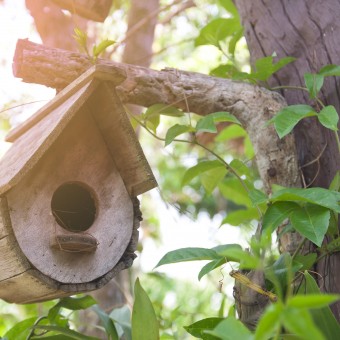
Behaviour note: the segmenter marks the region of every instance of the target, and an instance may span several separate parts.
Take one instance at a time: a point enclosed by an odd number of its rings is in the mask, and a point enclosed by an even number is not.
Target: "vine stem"
[[[248,194],[249,195],[250,194],[250,190],[249,189],[241,177],[237,174],[236,170],[232,167],[219,155],[212,150],[208,148],[204,145],[198,142],[196,141],[198,140],[191,141],[183,139],[175,139],[173,141],[175,142],[179,142],[196,145],[202,148],[211,154],[217,159],[225,166],[227,170],[231,172],[239,181]],[[148,128],[143,122],[138,119],[133,115],[129,114],[130,116],[131,117],[151,135],[156,139],[161,141],[165,141],[165,138],[160,137]],[[257,204],[255,205],[259,215],[259,218],[262,219],[263,215],[260,209]],[[260,228],[257,232],[261,233],[261,227]],[[262,223],[259,223],[260,227]]]

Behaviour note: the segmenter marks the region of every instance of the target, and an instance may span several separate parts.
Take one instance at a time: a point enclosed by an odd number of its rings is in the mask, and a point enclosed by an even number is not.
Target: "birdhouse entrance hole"
[[[84,184],[76,182],[69,183],[66,183],[60,186],[53,194],[51,204],[52,213],[58,224],[65,229],[72,232],[80,232],[85,231],[90,228],[94,221],[96,216],[96,204],[92,190]]]

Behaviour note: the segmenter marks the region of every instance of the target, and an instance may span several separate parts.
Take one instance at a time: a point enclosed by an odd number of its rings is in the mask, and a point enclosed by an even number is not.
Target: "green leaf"
[[[282,292],[286,288],[289,283],[289,275],[296,272],[302,268],[302,264],[294,262],[293,264],[291,255],[288,253],[284,253],[269,267],[265,268],[265,277],[274,284],[277,288],[280,288]]]
[[[244,35],[244,31],[243,27],[240,27],[240,29],[236,30],[233,35],[229,42],[228,47],[228,52],[232,55],[234,56],[235,54],[236,46],[239,41]]]
[[[234,124],[227,127],[220,132],[215,139],[216,141],[221,142],[226,141],[232,139],[248,136],[245,130],[240,126],[235,124]]]
[[[235,262],[239,262],[240,264],[240,268],[245,269],[250,269],[258,267],[260,264],[260,259],[255,256],[251,254],[246,250],[243,250],[241,246],[237,244],[229,244],[225,245],[221,245],[213,248],[219,256],[222,256],[227,259],[227,261]]]
[[[252,220],[259,218],[258,214],[258,210],[255,208],[248,208],[247,210],[243,209],[237,210],[227,214],[227,216],[222,220],[221,225],[225,224],[229,224],[233,226],[240,226],[241,224],[245,224]]]
[[[294,211],[294,212],[290,217],[291,222],[295,230],[296,230],[301,234],[320,247],[327,230],[329,223],[330,215],[330,211],[326,208],[317,205],[311,204],[306,204],[306,205]]]
[[[147,108],[147,109],[143,115],[144,119],[150,119],[150,117],[162,115],[172,117],[181,117],[185,114],[180,110],[174,107],[167,104],[158,103],[151,106]]]
[[[208,194],[211,194],[218,184],[225,176],[227,173],[227,169],[220,163],[222,166],[203,172],[200,177],[201,178],[201,182],[203,186]]]
[[[320,75],[327,76],[340,76],[340,67],[339,65],[335,65],[331,64],[330,65],[326,65],[320,69],[321,70],[317,73]]]
[[[329,189],[335,191],[339,191],[340,189],[340,171],[339,169],[336,173],[336,174],[333,179],[329,187]]]
[[[263,218],[263,230],[267,230],[271,233],[287,218],[289,217],[291,213],[300,208],[301,207],[297,204],[292,202],[276,202],[272,204],[271,204],[266,211]]]
[[[34,337],[31,339],[35,340],[40,339],[47,340],[45,339],[50,340],[73,340],[74,338],[75,337],[71,337],[66,335],[57,334],[57,335],[46,336],[37,338],[38,337]]]
[[[225,178],[223,181],[218,184],[218,187],[223,196],[227,199],[239,205],[243,205],[247,207],[253,207],[253,205],[249,197],[248,193],[237,178],[233,177],[228,177],[230,178]]]
[[[162,265],[170,264],[174,263],[183,262],[203,260],[213,260],[222,258],[213,249],[201,248],[182,248],[166,253],[162,258],[155,267],[156,268]]]
[[[81,52],[85,52],[89,57],[89,54],[87,48],[87,36],[85,32],[78,28],[75,28],[74,31],[75,35],[74,33],[73,37],[76,41]]]
[[[244,175],[248,178],[251,179],[255,178],[248,166],[242,161],[238,159],[233,159],[229,164],[229,165],[240,177]]]
[[[312,267],[315,262],[317,258],[317,254],[315,253],[310,253],[306,255],[303,255],[299,254],[295,255],[294,260],[295,261],[299,263],[301,263],[302,267],[301,267],[300,271],[308,270]]]
[[[210,75],[212,76],[224,78],[233,78],[233,75],[239,73],[239,71],[234,65],[228,64],[220,64],[219,66],[215,68],[210,71]]]
[[[313,108],[307,105],[292,105],[284,108],[277,113],[273,118],[268,121],[268,124],[273,123],[278,134],[281,139],[286,135],[291,132],[298,122],[304,118],[318,115]]]
[[[31,327],[32,327],[37,320],[37,317],[33,317],[20,321],[17,323],[3,335],[3,338],[9,340],[17,340],[22,339],[23,334],[24,336],[23,340],[24,339],[26,339]]]
[[[261,191],[256,189],[251,189],[249,193],[249,197],[251,200],[254,206],[257,205],[264,203],[266,203],[268,199],[267,195]]]
[[[340,204],[339,206],[340,198],[340,193],[335,191],[329,190],[322,188],[309,188],[305,189],[295,188],[284,188],[286,189],[279,190],[273,194],[271,200],[274,201],[298,201],[307,202],[318,205],[322,206],[340,213]]]
[[[73,339],[80,340],[98,340],[97,338],[89,336],[84,335],[75,331],[70,329],[57,326],[49,325],[38,325],[34,326],[34,329],[57,332],[62,335],[66,336]],[[60,336],[59,334],[59,338],[62,339]]]
[[[92,307],[92,308],[98,316],[110,340],[119,340],[119,337],[115,326],[113,321],[108,314],[99,307],[99,306],[96,305]]]
[[[200,34],[195,40],[195,46],[204,45],[213,45],[219,47],[219,42],[226,39],[229,36],[233,36],[234,33],[240,29],[240,22],[238,18],[218,18],[213,20],[200,30]]]
[[[232,0],[219,0],[219,2],[223,8],[224,7],[232,16],[237,17],[239,16],[237,9]]]
[[[126,304],[120,308],[116,308],[112,310],[109,316],[114,322],[119,324],[122,328],[124,332],[124,339],[127,340],[132,340],[131,327],[131,313],[129,308]]]
[[[313,321],[312,317],[306,309],[294,308],[290,307],[285,309],[281,316],[281,319],[285,328],[289,331],[305,340],[324,340],[325,338],[316,326]]]
[[[184,125],[176,124],[170,128],[167,132],[165,138],[165,146],[166,146],[173,142],[174,139],[178,136],[184,133],[192,131],[192,127],[187,125]]]
[[[249,136],[247,135],[244,140],[244,153],[248,160],[249,159],[253,159],[255,155],[255,152]]]
[[[199,338],[206,340],[212,340],[217,339],[217,338],[211,335],[206,334],[205,331],[209,330],[213,330],[220,322],[224,320],[224,318],[210,317],[212,318],[207,318],[196,322],[188,326],[184,326],[185,330],[194,337]]]
[[[338,126],[339,117],[337,112],[334,106],[330,105],[325,107],[324,107],[317,116],[318,119],[321,124],[327,128],[333,130],[333,131],[337,131],[338,129],[337,124]]]
[[[236,124],[240,124],[240,123],[236,117],[231,114],[227,112],[216,112],[208,115],[202,118],[197,122],[196,129],[197,132],[203,131],[204,132],[216,133],[217,132],[216,123],[223,122],[231,122]]]
[[[223,340],[233,340],[237,339],[248,340],[253,340],[254,336],[248,329],[245,325],[243,325],[241,321],[232,316],[229,316],[218,324],[212,331],[206,331],[206,333],[218,337]]]
[[[276,72],[278,71],[285,66],[295,61],[297,59],[293,57],[285,57],[283,58],[282,58],[277,62],[273,65],[274,72]]]
[[[198,176],[204,172],[214,169],[219,168],[225,168],[225,167],[220,161],[216,160],[211,160],[213,161],[202,161],[187,170],[184,174],[182,181],[182,186],[186,185],[187,184],[193,180],[191,179],[193,179]]]
[[[204,266],[203,266],[198,275],[198,280],[200,281],[203,276],[204,276],[215,269],[226,263],[226,261],[224,258],[220,258],[222,259],[214,260],[208,263]]]
[[[71,310],[80,310],[88,308],[96,304],[97,303],[92,296],[86,295],[86,296],[78,298],[68,297],[62,298],[55,306],[50,309],[48,314],[48,318],[51,322],[55,319],[58,314],[60,309],[63,308]]]
[[[196,128],[195,128],[198,133],[200,131],[205,132],[216,133],[217,131],[214,120],[212,116],[209,115],[201,119],[197,122]]]
[[[116,41],[112,40],[104,39],[106,40],[101,41],[99,44],[94,46],[93,49],[93,56],[96,58],[104,51],[110,46],[116,43]]]
[[[340,326],[333,314],[330,308],[328,306],[323,308],[317,309],[312,309],[310,312],[317,327],[322,331],[325,336],[327,340],[337,339],[340,333]],[[317,284],[312,276],[305,270],[304,277],[305,275],[305,281],[301,287],[298,293],[315,294],[319,294],[320,290]]]
[[[232,123],[241,125],[240,121],[233,115],[228,112],[220,111],[219,112],[215,112],[208,115],[209,116],[213,117],[215,123],[222,122],[230,122]]]
[[[240,262],[239,261],[239,256],[234,256],[236,250],[236,254],[239,254],[239,252],[243,252],[243,251],[242,247],[238,244],[225,244],[223,245],[219,245],[213,248],[212,248],[218,255],[223,257],[224,258],[228,261]]]
[[[159,339],[159,327],[155,312],[151,302],[148,296],[137,278],[135,283],[134,290],[134,302],[132,314],[132,340],[155,340]]]
[[[324,80],[324,76],[317,74],[306,73],[305,75],[304,73],[304,78],[306,86],[312,99],[316,98],[319,92],[323,85]]]
[[[255,67],[256,71],[251,73],[251,77],[257,80],[262,81],[266,81],[276,72],[288,64],[296,60],[295,58],[291,57],[287,57],[280,59],[277,63],[273,63],[273,56],[268,56],[263,58],[257,59],[255,63]]]
[[[330,294],[309,294],[307,295],[297,295],[290,298],[287,302],[287,306],[290,307],[299,308],[316,309],[325,307],[339,300],[340,299],[340,295]]]
[[[277,331],[281,325],[281,318],[284,307],[282,303],[278,302],[277,303],[269,305],[261,317],[257,325],[255,333],[255,340],[259,340],[270,339],[273,335],[277,333]]]

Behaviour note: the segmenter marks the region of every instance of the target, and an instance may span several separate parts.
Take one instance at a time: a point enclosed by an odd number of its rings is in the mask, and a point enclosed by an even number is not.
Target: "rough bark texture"
[[[300,181],[297,167],[293,136],[288,136],[281,141],[273,128],[265,126],[266,121],[286,104],[281,96],[260,87],[219,78],[210,77],[202,74],[169,69],[157,71],[141,67],[99,60],[99,63],[109,65],[119,74],[125,73],[127,78],[116,90],[124,102],[148,107],[156,103],[165,103],[187,110],[187,102],[191,112],[203,115],[219,111],[229,111],[239,119],[249,134],[255,149],[257,163],[261,177],[268,191],[273,183],[288,186],[298,186]],[[47,48],[30,42],[25,39],[18,42],[14,63],[14,75],[23,78],[24,81],[42,84],[59,89],[65,86],[92,65],[85,55]]]
[[[296,62],[286,67],[275,76],[270,82],[271,86],[287,85],[304,86],[303,74],[307,72],[316,72],[323,66],[327,64],[339,64],[340,47],[338,34],[340,29],[339,19],[340,11],[340,4],[338,0],[303,0],[299,1],[279,0],[236,0],[235,2],[239,10],[245,30],[245,34],[251,53],[252,61],[264,56],[268,56],[276,52],[279,58],[290,56],[298,58]],[[300,167],[314,160],[318,157],[325,146],[327,146],[319,161],[303,168],[304,176],[307,185],[327,188],[335,173],[340,167],[340,159],[333,133],[319,125],[314,119],[306,119],[295,128],[295,135]],[[322,276],[320,284],[323,291],[340,293],[340,253],[331,255],[327,260],[318,263],[317,270]],[[340,88],[339,78],[328,78],[320,96],[326,105],[334,105],[339,113],[340,105],[339,87]],[[286,90],[281,93],[290,105],[300,103],[309,103],[308,97],[305,92]],[[335,316],[340,320],[340,302],[332,306]]]

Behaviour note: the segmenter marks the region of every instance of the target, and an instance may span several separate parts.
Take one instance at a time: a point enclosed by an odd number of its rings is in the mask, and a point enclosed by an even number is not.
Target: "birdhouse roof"
[[[25,122],[7,134],[6,140],[14,143],[0,161],[0,195],[6,192],[19,182],[37,163],[49,149],[74,116],[88,110],[94,118],[104,140],[128,191],[131,196],[136,196],[157,186],[156,181],[118,96],[114,88],[125,79],[124,75],[116,76],[110,67],[103,65],[95,65],[63,90],[47,104]]]

